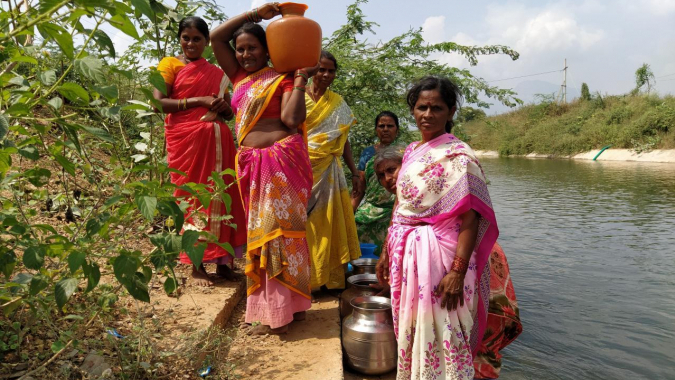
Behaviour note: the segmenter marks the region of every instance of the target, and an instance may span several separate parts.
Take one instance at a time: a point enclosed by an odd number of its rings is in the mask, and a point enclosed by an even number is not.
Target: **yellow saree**
[[[312,192],[308,204],[307,237],[311,260],[311,284],[313,288],[325,285],[331,289],[344,288],[344,265],[351,260],[358,258],[361,254],[354,216],[351,206],[349,192],[340,160],[351,127],[356,121],[349,107],[339,95],[328,90],[316,104],[307,94],[305,98],[307,111],[306,125],[309,155],[313,176]]]

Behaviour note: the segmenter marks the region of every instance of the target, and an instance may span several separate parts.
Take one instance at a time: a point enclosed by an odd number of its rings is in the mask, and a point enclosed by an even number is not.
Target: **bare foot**
[[[293,320],[296,321],[302,321],[306,319],[306,313],[305,311],[301,311],[293,314]]]
[[[327,294],[333,297],[339,298],[341,293],[344,290],[340,289],[330,289],[325,285],[324,285],[320,288],[323,294]]]
[[[251,326],[251,325],[252,324],[241,321],[243,322],[240,322],[239,327],[241,329],[246,330],[252,327]]]
[[[193,268],[191,276],[194,282],[197,286],[205,287],[209,287],[215,285],[206,271],[202,264],[198,269],[193,264]]]
[[[288,332],[288,325],[273,329],[266,325],[261,324],[253,327],[249,330],[247,332],[248,335],[257,335],[261,336],[264,335],[273,334],[277,335],[284,334]]]
[[[237,273],[227,265],[217,265],[216,276],[226,279],[228,281],[239,281],[241,278],[241,274]]]
[[[311,303],[318,303],[318,299],[321,295],[321,291],[319,290],[313,290],[311,293]]]

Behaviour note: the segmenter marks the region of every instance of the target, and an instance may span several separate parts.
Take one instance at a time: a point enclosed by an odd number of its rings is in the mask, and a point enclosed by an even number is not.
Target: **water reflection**
[[[491,182],[490,190],[500,226],[500,241],[506,250],[520,306],[525,331],[514,344],[506,349],[502,379],[594,379],[675,378],[675,355],[672,348],[675,340],[675,278],[672,274],[675,261],[675,165],[671,164],[482,158],[482,163]]]

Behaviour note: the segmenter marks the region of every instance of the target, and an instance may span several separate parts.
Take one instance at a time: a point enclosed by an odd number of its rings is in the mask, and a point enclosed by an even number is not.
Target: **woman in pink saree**
[[[409,90],[407,100],[422,136],[422,141],[412,143],[406,150],[396,185],[397,199],[386,245],[377,267],[378,277],[382,283],[388,281],[391,287],[392,308],[399,353],[397,379],[474,379],[473,359],[479,348],[486,324],[490,286],[488,258],[498,236],[498,230],[483,171],[471,148],[451,134],[452,120],[461,96],[458,88],[448,79],[436,77],[425,77]]]
[[[278,73],[270,66],[265,31],[257,22],[280,15],[279,3],[268,3],[256,9],[231,18],[212,31],[213,52],[219,63],[234,85],[232,104],[236,117],[235,129],[239,145],[237,156],[237,175],[248,222],[246,255],[247,299],[245,322],[254,325],[248,333],[258,335],[287,333],[290,322],[303,320],[311,306],[310,271],[310,260],[306,237],[307,206],[312,186],[312,171],[305,137],[305,85],[319,67],[300,69],[293,73]]]

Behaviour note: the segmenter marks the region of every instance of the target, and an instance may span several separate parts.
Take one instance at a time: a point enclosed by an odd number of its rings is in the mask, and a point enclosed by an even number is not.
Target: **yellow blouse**
[[[166,57],[161,60],[157,66],[157,68],[160,72],[166,83],[173,85],[175,78],[178,73],[186,64],[174,57]]]

